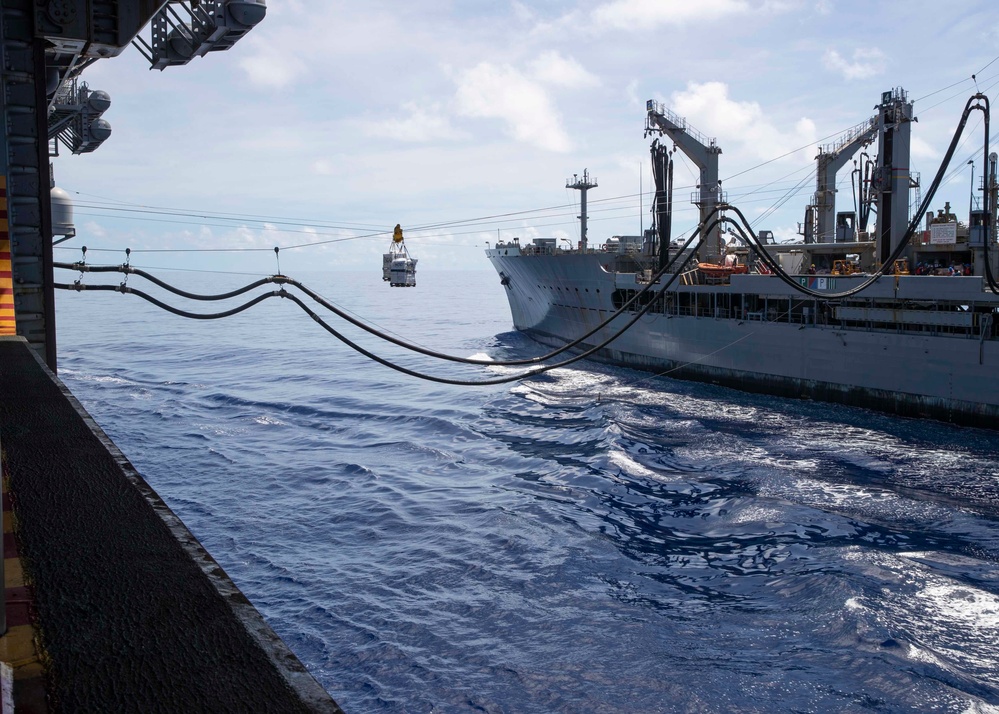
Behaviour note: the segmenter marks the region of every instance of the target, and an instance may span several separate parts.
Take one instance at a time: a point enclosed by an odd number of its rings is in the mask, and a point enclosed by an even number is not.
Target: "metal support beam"
[[[34,20],[35,4],[30,0],[4,0],[0,17],[0,86],[0,111],[3,121],[0,130],[0,174],[6,177],[7,221],[13,300],[17,333],[25,338],[54,371],[56,365],[54,303],[51,282],[52,268],[48,149],[47,142],[45,63],[46,40],[35,36]]]
[[[701,134],[684,120],[654,100],[647,100],[646,133],[653,132],[668,135],[676,145],[700,170],[698,193],[693,196],[692,201],[699,207],[701,224],[706,223],[718,204],[726,202],[718,173],[719,156],[722,152],[715,139],[710,139]],[[708,262],[715,262],[719,260],[724,251],[721,242],[721,230],[716,226],[706,234],[704,259]]]
[[[900,242],[909,222],[910,156],[910,135],[913,118],[913,104],[907,100],[906,92],[900,88],[883,93],[878,115],[879,133],[878,165],[873,176],[874,189],[877,193],[878,212],[876,233],[877,259],[880,264],[889,256]]]
[[[57,370],[57,355],[54,287],[51,196],[51,171],[48,148],[48,126],[47,111],[42,110],[47,107],[46,87],[43,81],[46,64],[44,39],[36,37],[33,42],[34,48],[35,101],[37,174],[38,184],[37,197],[39,212],[38,232],[42,278],[42,305],[45,347],[43,356],[48,367],[54,374]]]
[[[817,156],[816,191],[813,203],[815,207],[815,240],[820,243],[835,242],[836,176],[838,172],[859,148],[871,142],[878,133],[878,117],[873,117],[867,121],[858,125],[850,130],[833,145],[821,147]]]

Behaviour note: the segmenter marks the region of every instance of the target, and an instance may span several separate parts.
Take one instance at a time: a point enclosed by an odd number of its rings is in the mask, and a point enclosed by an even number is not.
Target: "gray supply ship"
[[[999,428],[999,299],[995,217],[988,207],[997,205],[996,154],[983,147],[988,168],[981,180],[982,206],[961,223],[947,206],[935,214],[927,211],[971,110],[989,110],[982,94],[971,98],[944,164],[914,214],[909,199],[920,191],[918,176],[909,173],[909,141],[914,112],[903,89],[884,92],[878,114],[818,151],[816,191],[806,213],[801,243],[775,243],[768,231],[728,233],[719,218],[737,210],[727,203],[718,178],[719,147],[655,101],[648,102],[647,131],[670,139],[672,151],[655,140],[652,147],[656,191],[653,228],[641,236],[615,236],[596,248],[587,244],[586,191],[596,185],[587,172],[566,182],[581,193],[581,240],[575,248],[561,249],[553,237],[500,243],[486,251],[506,290],[515,327],[546,346],[561,347],[582,337],[574,350],[597,348],[594,359],[756,392],[835,402],[989,428]],[[672,216],[672,152],[678,149],[700,167],[699,191],[692,199],[701,212],[700,243],[681,245],[668,235]],[[878,153],[854,170],[859,211],[835,212],[836,174],[860,149],[876,142]]]

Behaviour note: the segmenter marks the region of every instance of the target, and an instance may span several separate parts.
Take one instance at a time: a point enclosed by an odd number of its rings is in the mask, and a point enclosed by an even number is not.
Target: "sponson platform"
[[[19,576],[22,563],[28,588],[7,578],[11,632],[0,643],[0,659],[10,637],[30,624],[38,656],[14,662],[14,696],[22,695],[17,711],[266,712],[342,712],[222,570],[22,338],[0,338],[0,443],[13,513],[14,535],[4,538],[10,545],[4,563]]]

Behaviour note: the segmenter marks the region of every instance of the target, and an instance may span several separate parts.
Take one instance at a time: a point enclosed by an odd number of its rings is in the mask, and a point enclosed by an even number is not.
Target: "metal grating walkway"
[[[174,712],[342,712],[208,554],[21,338],[0,338],[0,428],[13,501],[18,546],[32,587],[37,624],[49,663],[47,685],[53,711]]]

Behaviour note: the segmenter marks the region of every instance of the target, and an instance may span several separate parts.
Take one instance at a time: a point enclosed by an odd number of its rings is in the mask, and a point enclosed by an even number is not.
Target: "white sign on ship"
[[[949,222],[947,223],[935,223],[930,225],[930,244],[956,244],[956,234],[957,226],[956,222]]]

